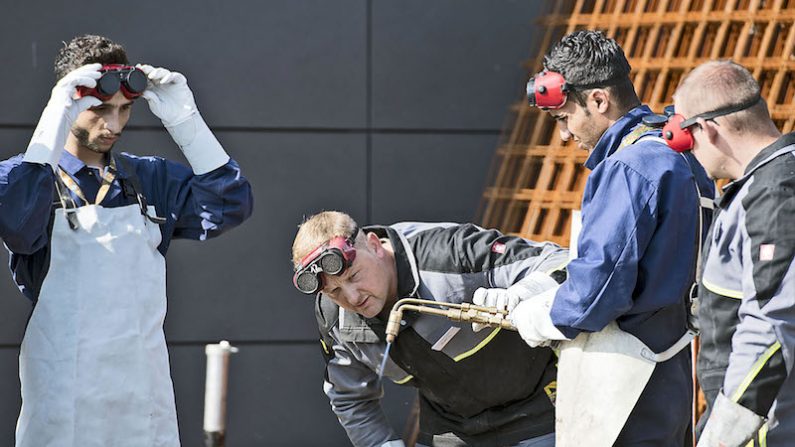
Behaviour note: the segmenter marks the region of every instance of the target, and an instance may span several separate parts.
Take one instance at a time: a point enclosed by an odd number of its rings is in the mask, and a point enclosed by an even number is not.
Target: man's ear
[[[698,119],[697,121],[702,130],[707,137],[710,144],[715,145],[717,144],[719,137],[717,126],[715,122],[702,119]]]
[[[593,106],[595,110],[602,114],[606,114],[609,108],[610,93],[605,89],[598,88],[591,90],[588,96],[588,100]]]
[[[377,255],[379,255],[382,250],[383,252],[383,247],[379,238],[374,232],[365,232],[365,243],[369,251]]]

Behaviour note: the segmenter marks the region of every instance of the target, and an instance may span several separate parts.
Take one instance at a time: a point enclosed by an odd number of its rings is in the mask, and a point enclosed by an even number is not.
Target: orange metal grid
[[[795,123],[795,54],[795,0],[573,0],[556,3],[555,11],[540,20],[546,30],[537,55],[528,66],[528,73],[540,70],[543,54],[550,45],[564,34],[579,29],[601,29],[622,45],[633,68],[631,75],[641,100],[658,112],[671,101],[671,95],[685,73],[704,61],[719,58],[730,58],[749,68],[758,79],[775,121],[783,132],[792,131]],[[589,172],[581,166],[588,155],[571,144],[562,145],[552,120],[520,100],[510,108],[509,124],[504,132],[492,166],[489,185],[484,192],[479,213],[481,224],[535,240],[549,240],[568,246],[571,211],[580,207],[582,191]]]

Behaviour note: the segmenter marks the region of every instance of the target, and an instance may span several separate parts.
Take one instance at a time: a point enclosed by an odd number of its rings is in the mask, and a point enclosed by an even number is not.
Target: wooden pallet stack
[[[791,131],[795,122],[795,85],[793,48],[795,44],[795,0],[570,0],[556,3],[555,11],[540,20],[545,32],[536,58],[528,66],[528,76],[540,71],[542,57],[551,44],[567,33],[581,29],[600,29],[620,43],[633,69],[631,76],[641,100],[659,113],[671,100],[671,96],[684,74],[706,60],[730,58],[750,69],[759,81],[775,121],[783,132]],[[511,118],[498,149],[479,211],[480,221],[485,227],[493,227],[534,240],[549,240],[568,246],[572,210],[580,209],[581,197],[588,171],[582,166],[588,154],[571,143],[562,145],[553,120],[521,100],[511,107]]]

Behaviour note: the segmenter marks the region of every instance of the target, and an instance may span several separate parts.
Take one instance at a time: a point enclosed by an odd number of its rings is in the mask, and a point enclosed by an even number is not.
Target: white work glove
[[[478,306],[492,307],[510,312],[522,301],[540,294],[547,290],[557,287],[558,283],[547,274],[540,272],[532,272],[517,283],[506,289],[500,288],[479,288],[474,292],[472,302]],[[473,331],[477,332],[488,326],[477,323],[472,323],[472,327]]]
[[[720,391],[714,403],[713,408],[697,444],[698,447],[726,446],[745,446],[753,439],[767,420],[756,414],[751,410],[728,398]]]
[[[52,90],[50,99],[42,114],[25,153],[24,161],[43,164],[49,164],[54,170],[57,166],[73,123],[80,113],[92,107],[102,104],[101,100],[92,96],[76,99],[77,88],[81,86],[91,88],[96,86],[97,81],[101,76],[100,70],[103,65],[96,63],[82,66],[70,72],[58,81]]]
[[[397,440],[392,440],[385,443],[383,443],[381,447],[405,447],[405,445],[403,441],[399,439]]]
[[[532,298],[523,301],[515,307],[508,317],[512,323],[518,330],[522,338],[530,347],[547,346],[554,340],[568,340],[553,324],[550,315],[551,306],[558,288],[556,287]]]
[[[194,171],[198,175],[206,173],[221,167],[229,161],[229,157],[208,127],[199,113],[192,92],[188,86],[185,76],[180,73],[170,71],[164,68],[155,68],[149,65],[139,65],[135,66],[142,70],[147,76],[149,80],[147,87],[142,95],[146,100],[153,114],[159,118],[173,139],[183,152]]]

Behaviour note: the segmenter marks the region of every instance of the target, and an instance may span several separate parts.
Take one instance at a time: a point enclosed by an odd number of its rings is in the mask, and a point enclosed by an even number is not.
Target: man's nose
[[[360,295],[356,288],[350,285],[342,285],[342,294],[345,300],[349,303],[354,306],[358,305],[360,302]]]
[[[566,142],[573,138],[572,134],[565,125],[566,124],[562,124],[558,124],[559,135],[562,141]]]
[[[103,117],[104,123],[104,127],[110,131],[115,134],[121,131],[120,121],[120,117],[118,112],[111,112]]]

